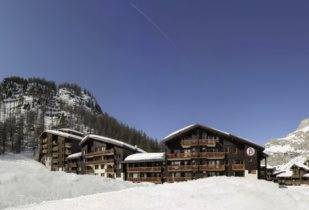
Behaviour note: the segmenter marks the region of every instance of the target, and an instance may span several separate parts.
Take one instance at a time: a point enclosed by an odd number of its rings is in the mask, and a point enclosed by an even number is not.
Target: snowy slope
[[[269,160],[269,164],[276,166],[276,165],[280,165],[288,163],[291,160],[298,157],[306,158],[309,157],[309,119],[304,119],[306,120],[303,120],[295,131],[287,135],[286,137],[272,140],[265,145],[265,152],[270,155]]]
[[[309,189],[302,186],[295,188],[280,189],[277,184],[270,182],[247,178],[227,177],[215,177],[180,183],[146,186],[148,187],[133,188],[115,192],[104,193],[63,200],[46,202],[39,204],[15,208],[21,210],[40,210],[42,209],[51,210],[55,209],[60,210],[74,209],[75,210],[99,210],[103,209],[118,210],[164,210],[168,209],[175,210],[246,210],[278,210],[308,210],[309,202]]]
[[[41,164],[24,155],[11,155],[0,156],[0,209],[7,207],[23,205],[33,203],[39,203],[43,201],[69,198],[103,192],[116,191],[134,187],[145,186],[140,184],[135,184],[118,180],[108,179],[100,177],[88,175],[78,175],[61,172],[50,172]]]

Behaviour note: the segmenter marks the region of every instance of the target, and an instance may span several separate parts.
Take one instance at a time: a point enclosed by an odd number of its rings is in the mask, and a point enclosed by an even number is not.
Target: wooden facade
[[[195,124],[175,132],[164,139],[163,141],[166,147],[166,171],[164,181],[169,182],[185,181],[200,178],[214,176],[219,176],[223,175],[228,176],[245,176],[246,173],[255,174],[258,178],[262,178],[261,173],[260,162],[267,157],[263,152],[264,148],[249,141],[241,138],[215,129],[200,125]]]
[[[164,161],[165,163],[165,154],[163,153],[143,153],[139,154],[134,154],[129,156],[125,159],[124,164],[125,180],[138,183],[141,182],[151,182],[156,184],[160,184],[163,183],[164,165],[165,167]]]
[[[38,147],[39,155],[39,162],[43,163],[49,170],[54,171],[65,171],[67,168],[67,157],[73,153],[79,152],[80,148],[79,144],[82,139],[81,135],[74,135],[67,132],[56,130],[46,130],[40,135],[39,140],[39,149]]]
[[[138,148],[120,141],[113,139],[101,136],[93,135],[87,135],[80,144],[81,145],[82,153],[84,160],[84,168],[83,170],[85,174],[89,174],[98,175],[103,177],[114,178],[118,178],[123,177],[123,172],[122,163],[125,158],[130,155],[135,153],[144,152],[144,151]]]

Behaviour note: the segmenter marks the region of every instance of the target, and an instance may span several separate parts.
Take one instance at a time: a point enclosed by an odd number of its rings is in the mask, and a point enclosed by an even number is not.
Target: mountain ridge
[[[156,140],[148,136],[143,132],[127,125],[116,119],[104,112],[94,96],[88,90],[81,88],[78,84],[66,83],[57,85],[54,81],[50,81],[40,78],[23,78],[14,76],[6,78],[0,83],[0,154],[8,151],[17,152],[35,149],[37,145],[37,138],[43,130],[48,129],[70,128],[85,133],[93,133],[121,140],[149,151],[160,151],[161,147]]]

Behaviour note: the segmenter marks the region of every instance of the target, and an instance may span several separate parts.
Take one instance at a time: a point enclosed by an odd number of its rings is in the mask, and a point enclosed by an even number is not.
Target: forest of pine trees
[[[43,131],[46,126],[44,118],[48,103],[56,95],[59,88],[66,88],[76,95],[86,94],[93,97],[89,91],[81,88],[75,84],[65,83],[57,86],[54,81],[48,81],[44,79],[36,78],[32,78],[26,79],[18,77],[11,77],[4,79],[0,85],[0,106],[4,99],[23,95],[32,96],[36,101],[35,105],[23,104],[19,109],[24,109],[23,113],[17,112],[11,115],[4,120],[0,122],[0,153],[10,152],[14,152],[18,153],[24,150],[35,149],[37,146],[37,141],[38,137]],[[53,125],[52,129],[65,128],[69,128],[81,131],[86,127],[89,128],[88,132],[121,140],[130,144],[135,145],[149,152],[161,151],[162,148],[158,141],[148,136],[142,131],[131,127],[110,116],[106,113],[101,111],[101,107],[97,104],[92,110],[86,109],[82,106],[69,106],[65,104],[61,104],[60,109],[70,115],[60,115],[58,124]]]

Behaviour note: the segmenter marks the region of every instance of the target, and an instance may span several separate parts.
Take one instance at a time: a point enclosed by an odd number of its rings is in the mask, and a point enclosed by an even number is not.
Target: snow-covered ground
[[[87,175],[80,175],[70,174],[63,172],[50,172],[41,164],[31,159],[31,155],[12,155],[0,156],[0,209],[8,207],[24,205],[34,203],[38,203],[49,200],[56,200],[98,193],[123,190],[128,188],[144,186],[140,184],[135,184],[118,180],[108,179],[100,177]]]
[[[9,206],[8,209],[31,210],[40,210],[44,209],[51,210],[65,210],[69,209],[80,210],[99,210],[103,209],[118,210],[163,210],[167,209],[180,210],[190,209],[191,210],[264,210],[309,210],[309,186],[305,186],[284,188],[279,188],[277,184],[261,180],[257,180],[252,177],[245,178],[239,177],[215,177],[179,183],[157,185],[147,184],[143,185],[131,184],[126,182],[109,180],[100,177],[86,176],[80,176],[58,172],[47,172],[40,164],[28,159],[16,158],[11,157],[6,160],[0,157],[0,206],[4,207]],[[34,202],[38,203],[16,207],[18,205],[31,203]],[[8,167],[5,170],[2,166]],[[54,183],[55,187],[51,187]]]

